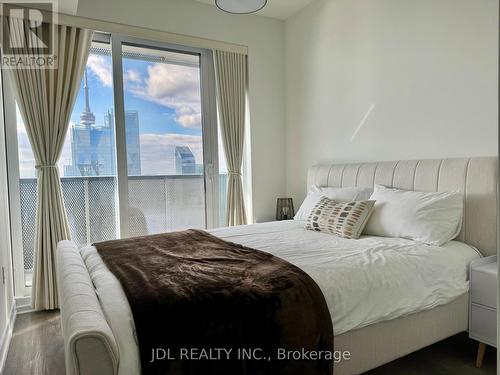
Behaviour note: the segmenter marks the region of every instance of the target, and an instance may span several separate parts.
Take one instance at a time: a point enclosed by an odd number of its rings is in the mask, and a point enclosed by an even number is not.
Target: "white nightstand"
[[[470,266],[469,332],[469,337],[479,341],[478,354],[477,352],[476,366],[481,367],[486,347],[486,345],[497,346],[497,331],[496,327],[497,317],[497,256],[490,256],[473,261]]]

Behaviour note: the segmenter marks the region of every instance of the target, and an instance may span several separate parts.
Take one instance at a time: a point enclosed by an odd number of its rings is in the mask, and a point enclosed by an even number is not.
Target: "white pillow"
[[[310,189],[305,199],[294,217],[295,220],[306,220],[314,207],[320,200],[321,198],[325,196],[330,199],[334,200],[339,203],[360,200],[368,200],[373,190],[374,189],[368,188],[346,187],[341,188],[329,187],[318,187],[314,184]]]
[[[453,239],[458,235],[461,229],[463,210],[463,196],[459,191],[447,192],[419,192],[402,190],[376,185],[373,193],[369,199],[376,201],[373,212],[364,230],[364,234],[388,237],[397,237],[410,239],[427,244],[440,246]]]

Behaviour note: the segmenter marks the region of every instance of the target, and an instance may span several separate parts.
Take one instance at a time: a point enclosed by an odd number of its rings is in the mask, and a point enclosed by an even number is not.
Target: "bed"
[[[468,293],[467,270],[469,262],[481,255],[496,254],[496,194],[497,162],[495,157],[385,162],[377,163],[321,165],[308,170],[308,185],[340,187],[371,187],[375,183],[410,190],[433,191],[461,190],[465,197],[464,216],[461,233],[455,240],[438,249],[402,239],[364,237],[359,240],[343,240],[330,235],[303,230],[303,222],[291,221],[266,223],[240,227],[215,229],[210,232],[217,237],[274,254],[305,270],[319,285],[327,302],[336,299],[336,310],[332,312],[336,350],[350,352],[351,359],[335,363],[335,374],[358,374],[467,329],[468,323]],[[58,254],[58,271],[67,374],[138,374],[137,345],[134,340],[132,314],[118,282],[106,268],[93,247],[80,249],[68,241],[60,244]],[[342,286],[343,293],[331,285]]]

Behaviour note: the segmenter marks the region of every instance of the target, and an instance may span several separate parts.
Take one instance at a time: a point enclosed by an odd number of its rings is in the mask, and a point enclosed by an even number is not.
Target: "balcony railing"
[[[191,227],[204,227],[205,221],[204,182],[202,175],[166,175],[162,176],[139,176],[129,177],[128,185],[129,191],[129,230],[131,235],[139,235],[185,229]],[[116,238],[118,223],[116,181],[115,177],[62,177],[61,182],[64,201],[73,240],[81,245],[90,244],[94,242]],[[20,191],[24,269],[29,273],[33,268],[33,257],[35,226],[36,198],[36,179],[20,179]],[[219,175],[219,223],[225,224],[227,175]]]

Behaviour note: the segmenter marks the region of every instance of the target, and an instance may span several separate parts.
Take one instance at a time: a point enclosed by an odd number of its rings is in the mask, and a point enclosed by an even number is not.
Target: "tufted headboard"
[[[415,191],[445,191],[460,190],[464,195],[465,199],[462,229],[457,239],[478,248],[485,255],[497,254],[497,184],[498,162],[497,157],[476,157],[474,158],[413,160],[403,161],[376,162],[349,164],[316,165],[309,169],[307,178],[308,190],[311,185],[338,187],[371,187],[375,184]]]

